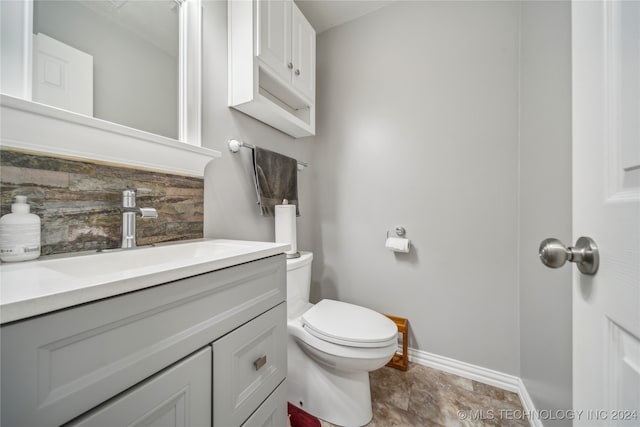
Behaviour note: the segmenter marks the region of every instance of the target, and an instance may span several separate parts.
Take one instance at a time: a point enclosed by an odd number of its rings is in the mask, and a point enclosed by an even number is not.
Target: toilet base
[[[372,410],[369,377],[369,373],[365,371],[346,372],[337,370],[325,365],[321,365],[306,354],[293,337],[289,336],[288,341],[288,373],[287,377],[288,401],[314,416],[339,426],[346,427],[357,427],[364,426],[372,420]]]

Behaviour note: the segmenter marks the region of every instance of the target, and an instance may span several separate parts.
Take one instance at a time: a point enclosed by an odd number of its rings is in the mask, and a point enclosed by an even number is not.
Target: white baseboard
[[[505,390],[514,392],[518,394],[522,403],[525,413],[534,414],[536,410],[532,400],[523,382],[519,377],[468,363],[454,359],[415,349],[409,347],[408,352],[409,360],[415,363],[473,380]],[[534,416],[530,421],[531,427],[543,427],[542,422]]]
[[[523,379],[518,378],[519,386],[518,394],[522,403],[524,410],[532,414],[537,413],[533,402],[522,380]],[[542,422],[539,417],[535,417],[530,419],[530,423],[531,427],[544,427]]]

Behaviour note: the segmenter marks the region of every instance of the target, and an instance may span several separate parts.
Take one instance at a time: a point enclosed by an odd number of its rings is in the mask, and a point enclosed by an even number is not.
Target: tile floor
[[[410,363],[407,372],[385,367],[370,374],[374,415],[367,427],[528,427],[530,423],[522,418],[522,406],[517,394],[454,375],[416,364]],[[321,421],[322,427],[335,427],[331,424]]]

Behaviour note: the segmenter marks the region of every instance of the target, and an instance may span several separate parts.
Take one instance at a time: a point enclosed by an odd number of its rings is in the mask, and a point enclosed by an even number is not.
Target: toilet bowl
[[[369,372],[384,366],[393,356],[397,348],[397,327],[390,319],[372,310],[352,304],[326,299],[314,305],[309,302],[310,277],[313,254],[309,252],[301,252],[301,258],[287,260],[288,368],[288,400],[305,411],[333,424],[346,427],[355,427],[367,424],[372,418]]]

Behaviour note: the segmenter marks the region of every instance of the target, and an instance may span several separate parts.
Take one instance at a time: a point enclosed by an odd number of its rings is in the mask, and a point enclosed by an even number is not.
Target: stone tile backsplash
[[[71,160],[44,155],[7,150],[0,150],[0,215],[11,212],[11,204],[16,195],[26,195],[32,211],[42,219],[42,255],[66,253],[105,248],[115,248],[121,245],[121,192],[126,189],[147,188],[152,192],[137,194],[137,206],[157,208],[159,215],[157,219],[137,219],[137,240],[139,245],[203,237],[203,213],[204,183],[203,179],[83,161]]]

